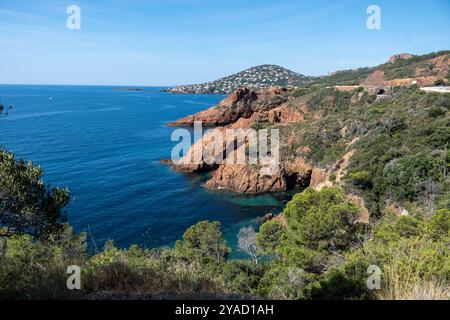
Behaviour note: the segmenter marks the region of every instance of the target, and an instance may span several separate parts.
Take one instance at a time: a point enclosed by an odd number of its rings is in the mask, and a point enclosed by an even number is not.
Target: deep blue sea
[[[117,87],[91,86],[0,85],[0,103],[13,106],[7,117],[0,117],[0,145],[14,152],[18,158],[30,159],[45,170],[44,179],[53,186],[68,187],[70,191],[71,201],[67,209],[69,221],[76,231],[90,231],[98,247],[111,238],[120,248],[135,243],[143,247],[154,247],[173,245],[174,241],[181,238],[184,231],[190,226],[201,220],[219,220],[226,238],[236,254],[236,234],[241,227],[255,224],[257,218],[268,212],[277,212],[280,208],[280,200],[271,195],[249,197],[204,189],[205,177],[172,172],[170,167],[159,163],[159,159],[168,159],[175,142],[171,142],[171,134],[174,128],[164,125],[169,122],[204,109],[219,102],[224,96],[216,95],[182,95],[158,92],[162,88],[148,87],[143,91],[119,91]]]

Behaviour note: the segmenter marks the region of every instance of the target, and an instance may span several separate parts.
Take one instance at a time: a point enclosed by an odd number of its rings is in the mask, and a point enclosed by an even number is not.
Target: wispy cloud
[[[22,20],[20,21],[29,20],[34,20],[38,17],[34,14],[33,14],[26,12],[14,10],[4,9],[0,8],[0,15],[1,19],[8,18],[12,20]]]

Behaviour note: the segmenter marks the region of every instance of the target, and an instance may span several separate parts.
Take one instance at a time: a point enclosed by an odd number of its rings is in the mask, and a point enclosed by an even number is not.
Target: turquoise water
[[[201,220],[217,220],[222,223],[224,235],[235,250],[237,232],[241,227],[256,223],[256,219],[266,213],[279,211],[281,200],[271,195],[248,197],[222,192],[211,191],[202,187],[206,177],[176,173],[167,166],[159,164],[159,159],[169,159],[171,150],[176,143],[171,141],[170,136],[174,129],[164,124],[218,103],[224,96],[216,95],[181,95],[158,92],[159,88],[151,87],[141,91],[120,91],[113,87],[87,86],[30,86],[0,85],[0,103],[14,106],[8,116],[0,118],[0,145],[14,152],[17,157],[30,159],[44,168],[46,181],[53,186],[69,187],[72,200],[67,208],[69,221],[77,231],[90,231],[98,247],[111,238],[119,247],[126,247],[134,243],[147,247],[171,245],[181,237],[186,228]]]

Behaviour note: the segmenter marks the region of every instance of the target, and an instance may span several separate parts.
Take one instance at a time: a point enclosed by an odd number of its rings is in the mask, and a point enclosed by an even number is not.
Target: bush
[[[361,282],[360,279],[349,276],[337,268],[333,268],[333,269],[320,276],[319,279],[309,285],[305,292],[308,299],[317,300],[332,300],[355,299],[359,299],[364,296],[366,289],[365,283]]]
[[[423,238],[411,238],[409,239],[403,239],[390,245],[390,252],[386,263],[383,268],[382,290],[381,295],[388,296],[395,299],[403,299],[410,294],[416,286],[428,281],[435,281],[439,283],[448,283],[450,272],[448,262],[449,258],[445,243],[434,242]]]
[[[310,283],[312,276],[302,269],[297,267],[280,264],[272,264],[268,270],[261,279],[258,288],[258,293],[260,296],[269,297],[273,299],[293,300],[300,299],[304,299],[304,291],[307,285]]]
[[[68,290],[66,286],[67,275],[66,272],[68,266],[73,265],[83,266],[86,260],[86,250],[85,235],[75,235],[70,228],[66,228],[62,234],[60,240],[52,244],[40,242],[29,235],[13,235],[7,241],[7,248],[5,256],[0,257],[0,299],[55,299],[78,298],[82,293],[77,290],[73,291]]]
[[[353,172],[349,173],[348,178],[352,181],[353,185],[357,186],[361,188],[369,188],[372,186],[372,182],[369,173],[366,171],[356,171],[358,172]]]
[[[258,294],[257,291],[259,283],[261,278],[265,272],[265,265],[260,263],[261,264],[255,264],[248,260],[231,260],[224,265],[222,276],[228,290],[232,292],[236,292],[247,296],[252,295],[254,296]]]
[[[429,109],[428,114],[430,117],[435,118],[445,115],[446,112],[442,109],[440,107],[434,106],[433,107]]]
[[[154,295],[166,293],[178,294],[185,293],[196,293],[203,292],[208,293],[223,292],[224,288],[223,284],[219,278],[219,273],[198,261],[189,262],[184,259],[179,259],[172,249],[157,249],[147,250],[141,249],[134,245],[125,250],[116,248],[112,243],[108,243],[103,251],[90,259],[83,277],[84,281],[83,286],[89,292],[96,292],[105,290],[142,292]]]
[[[381,219],[375,227],[372,240],[366,242],[362,248],[347,253],[345,263],[341,269],[347,277],[351,277],[364,286],[367,278],[366,269],[371,265],[378,266],[381,270],[381,291],[371,291],[366,289],[365,294],[373,298],[394,299],[414,298],[414,292],[422,290],[423,295],[426,287],[432,283],[439,287],[449,288],[450,273],[449,254],[447,247],[448,237],[441,238],[432,235],[442,235],[449,232],[447,224],[441,222],[444,216],[440,215],[428,221],[408,216],[398,216],[390,214]],[[438,228],[434,229],[437,221],[441,221]]]
[[[417,237],[423,232],[421,224],[418,219],[413,217],[407,216],[402,216],[398,217],[394,214],[387,214],[383,219],[383,223],[380,223],[374,232],[374,236],[377,241],[388,242],[398,241],[403,238]]]
[[[335,173],[333,172],[331,172],[328,177],[329,180],[331,181],[335,181],[336,179],[337,178]]]
[[[438,155],[429,155],[431,154],[421,152],[416,154],[406,156],[390,161],[385,167],[383,171],[383,183],[385,188],[385,192],[397,200],[414,200],[417,195],[419,190],[416,187],[419,183],[429,181],[442,182],[443,178],[443,169],[445,165],[442,157]]]
[[[426,225],[426,229],[427,233],[432,239],[436,241],[443,240],[447,237],[450,237],[450,209],[443,208],[445,209],[436,210],[438,211],[435,214]]]

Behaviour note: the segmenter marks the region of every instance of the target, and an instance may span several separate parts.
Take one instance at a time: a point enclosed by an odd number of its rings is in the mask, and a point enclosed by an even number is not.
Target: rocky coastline
[[[274,175],[266,175],[262,173],[259,167],[251,164],[208,164],[210,159],[204,159],[194,164],[193,157],[195,152],[202,154],[213,142],[214,130],[213,133],[203,136],[178,163],[170,163],[176,171],[187,173],[212,172],[212,176],[206,183],[206,187],[212,189],[224,189],[244,194],[259,194],[267,192],[278,192],[312,185],[316,186],[325,181],[326,175],[321,168],[310,163],[302,157],[298,157],[293,160],[287,158],[287,155],[281,154],[281,169]],[[303,106],[303,111],[298,111],[289,106],[289,94],[292,90],[279,87],[273,87],[257,91],[247,88],[242,88],[237,90],[217,105],[206,110],[169,123],[170,126],[192,126],[195,121],[202,121],[204,125],[213,127],[217,130],[222,131],[228,128],[245,129],[251,128],[252,124],[260,122],[283,125],[304,120],[304,114],[308,112],[307,107]],[[228,146],[224,144],[223,149],[215,151],[212,157],[223,154]],[[236,150],[246,145],[235,146]]]

